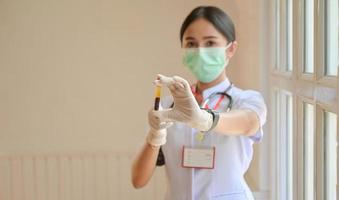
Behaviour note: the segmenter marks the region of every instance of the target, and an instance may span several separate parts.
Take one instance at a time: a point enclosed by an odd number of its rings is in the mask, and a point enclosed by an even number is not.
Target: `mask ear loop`
[[[234,43],[232,42],[231,42],[226,46],[226,50]]]
[[[225,48],[225,52],[227,59],[229,59],[227,53],[227,49],[228,51],[229,47],[232,47],[230,46],[234,43],[232,42],[230,42]]]

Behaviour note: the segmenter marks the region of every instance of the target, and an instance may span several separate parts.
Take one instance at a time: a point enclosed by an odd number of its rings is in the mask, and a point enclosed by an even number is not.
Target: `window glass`
[[[287,37],[287,49],[286,47],[287,53],[286,51],[287,59],[287,71],[292,71],[293,69],[293,2],[292,0],[288,0],[287,2],[286,0],[287,6],[287,15],[286,13],[287,19],[286,18],[287,23],[286,25]]]
[[[338,74],[337,68],[339,65],[339,39],[338,41],[339,34],[339,30],[338,9],[338,0],[326,0],[326,13],[325,11],[326,17],[326,49],[326,62],[325,75],[332,76],[337,76]]]
[[[304,20],[304,38],[305,36],[304,43],[304,69],[304,73],[314,73],[314,0],[305,0],[304,3],[305,8],[304,13],[305,11]]]
[[[336,195],[337,179],[337,150],[338,146],[337,137],[337,115],[333,113],[329,112],[325,112],[324,115],[324,124],[325,146],[324,144],[325,150],[325,194],[326,200],[330,200],[337,199]]]
[[[280,135],[278,141],[280,148],[279,150],[280,154],[280,165],[279,163],[280,171],[280,181],[281,185],[280,190],[281,199],[288,199],[286,200],[293,199],[293,193],[293,114],[292,109],[293,111],[292,96],[285,91],[281,93],[280,100],[280,104],[276,104],[280,106],[279,119]]]
[[[303,128],[303,142],[304,146],[303,150],[304,160],[304,199],[307,200],[313,200],[314,198],[314,193],[315,189],[314,184],[314,163],[315,159],[314,150],[315,146],[314,139],[314,123],[315,125],[314,118],[314,107],[312,104],[304,103],[303,106],[303,121],[304,119]]]

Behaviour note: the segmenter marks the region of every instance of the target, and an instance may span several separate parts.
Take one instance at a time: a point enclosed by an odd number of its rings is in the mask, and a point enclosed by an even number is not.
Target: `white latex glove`
[[[155,146],[157,147],[165,144],[166,142],[167,131],[166,127],[167,128],[173,124],[172,122],[166,122],[160,121],[159,117],[154,113],[160,112],[152,109],[151,109],[148,114],[148,120],[150,127],[150,129],[147,136],[147,141],[150,145]],[[160,105],[159,110],[163,110],[162,109]]]
[[[161,121],[171,122],[176,121],[180,122],[187,123],[190,127],[195,128],[201,131],[205,131],[209,130],[213,123],[213,116],[205,110],[201,110],[191,90],[189,83],[184,79],[178,76],[168,77],[162,75],[158,75],[156,80],[153,82],[157,85],[164,86],[168,87],[173,97],[174,101],[174,108],[162,110],[155,113]]]

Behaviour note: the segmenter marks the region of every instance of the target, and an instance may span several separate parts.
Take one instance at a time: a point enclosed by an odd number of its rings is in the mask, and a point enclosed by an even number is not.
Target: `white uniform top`
[[[253,142],[259,142],[263,135],[262,127],[266,121],[266,106],[263,97],[259,92],[252,90],[242,90],[234,86],[227,92],[233,98],[233,104],[232,109],[250,109],[256,113],[260,121],[260,127],[255,135],[251,136],[229,136],[212,132],[206,133],[204,140],[200,141],[196,140],[196,135],[198,131],[187,126],[186,124],[177,122],[167,129],[167,143],[161,147],[165,158],[165,168],[168,181],[168,185],[165,200],[252,200],[253,196],[243,177],[248,168],[253,156]],[[190,147],[215,147],[215,165],[214,169],[204,169],[184,168],[181,166],[183,146]],[[202,92],[204,100],[214,92],[224,92],[231,83],[227,78],[225,81]],[[169,108],[174,100],[170,97],[162,99],[162,104],[164,108]],[[210,100],[209,107],[213,107],[217,100]],[[226,105],[221,104],[218,110],[221,111],[225,110]]]

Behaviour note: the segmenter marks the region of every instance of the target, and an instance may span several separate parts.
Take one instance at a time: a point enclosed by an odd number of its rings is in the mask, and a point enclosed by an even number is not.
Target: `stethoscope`
[[[216,106],[215,110],[219,105],[220,103],[223,99],[225,96],[229,101],[229,102],[226,108],[226,112],[229,112],[232,108],[233,104],[233,100],[231,96],[227,93],[233,86],[233,83],[231,83],[229,87],[223,92],[217,92],[213,93],[207,97],[203,103],[202,104],[202,108],[208,108],[208,102],[216,96],[222,95],[220,96],[222,96],[219,100],[216,105]]]

